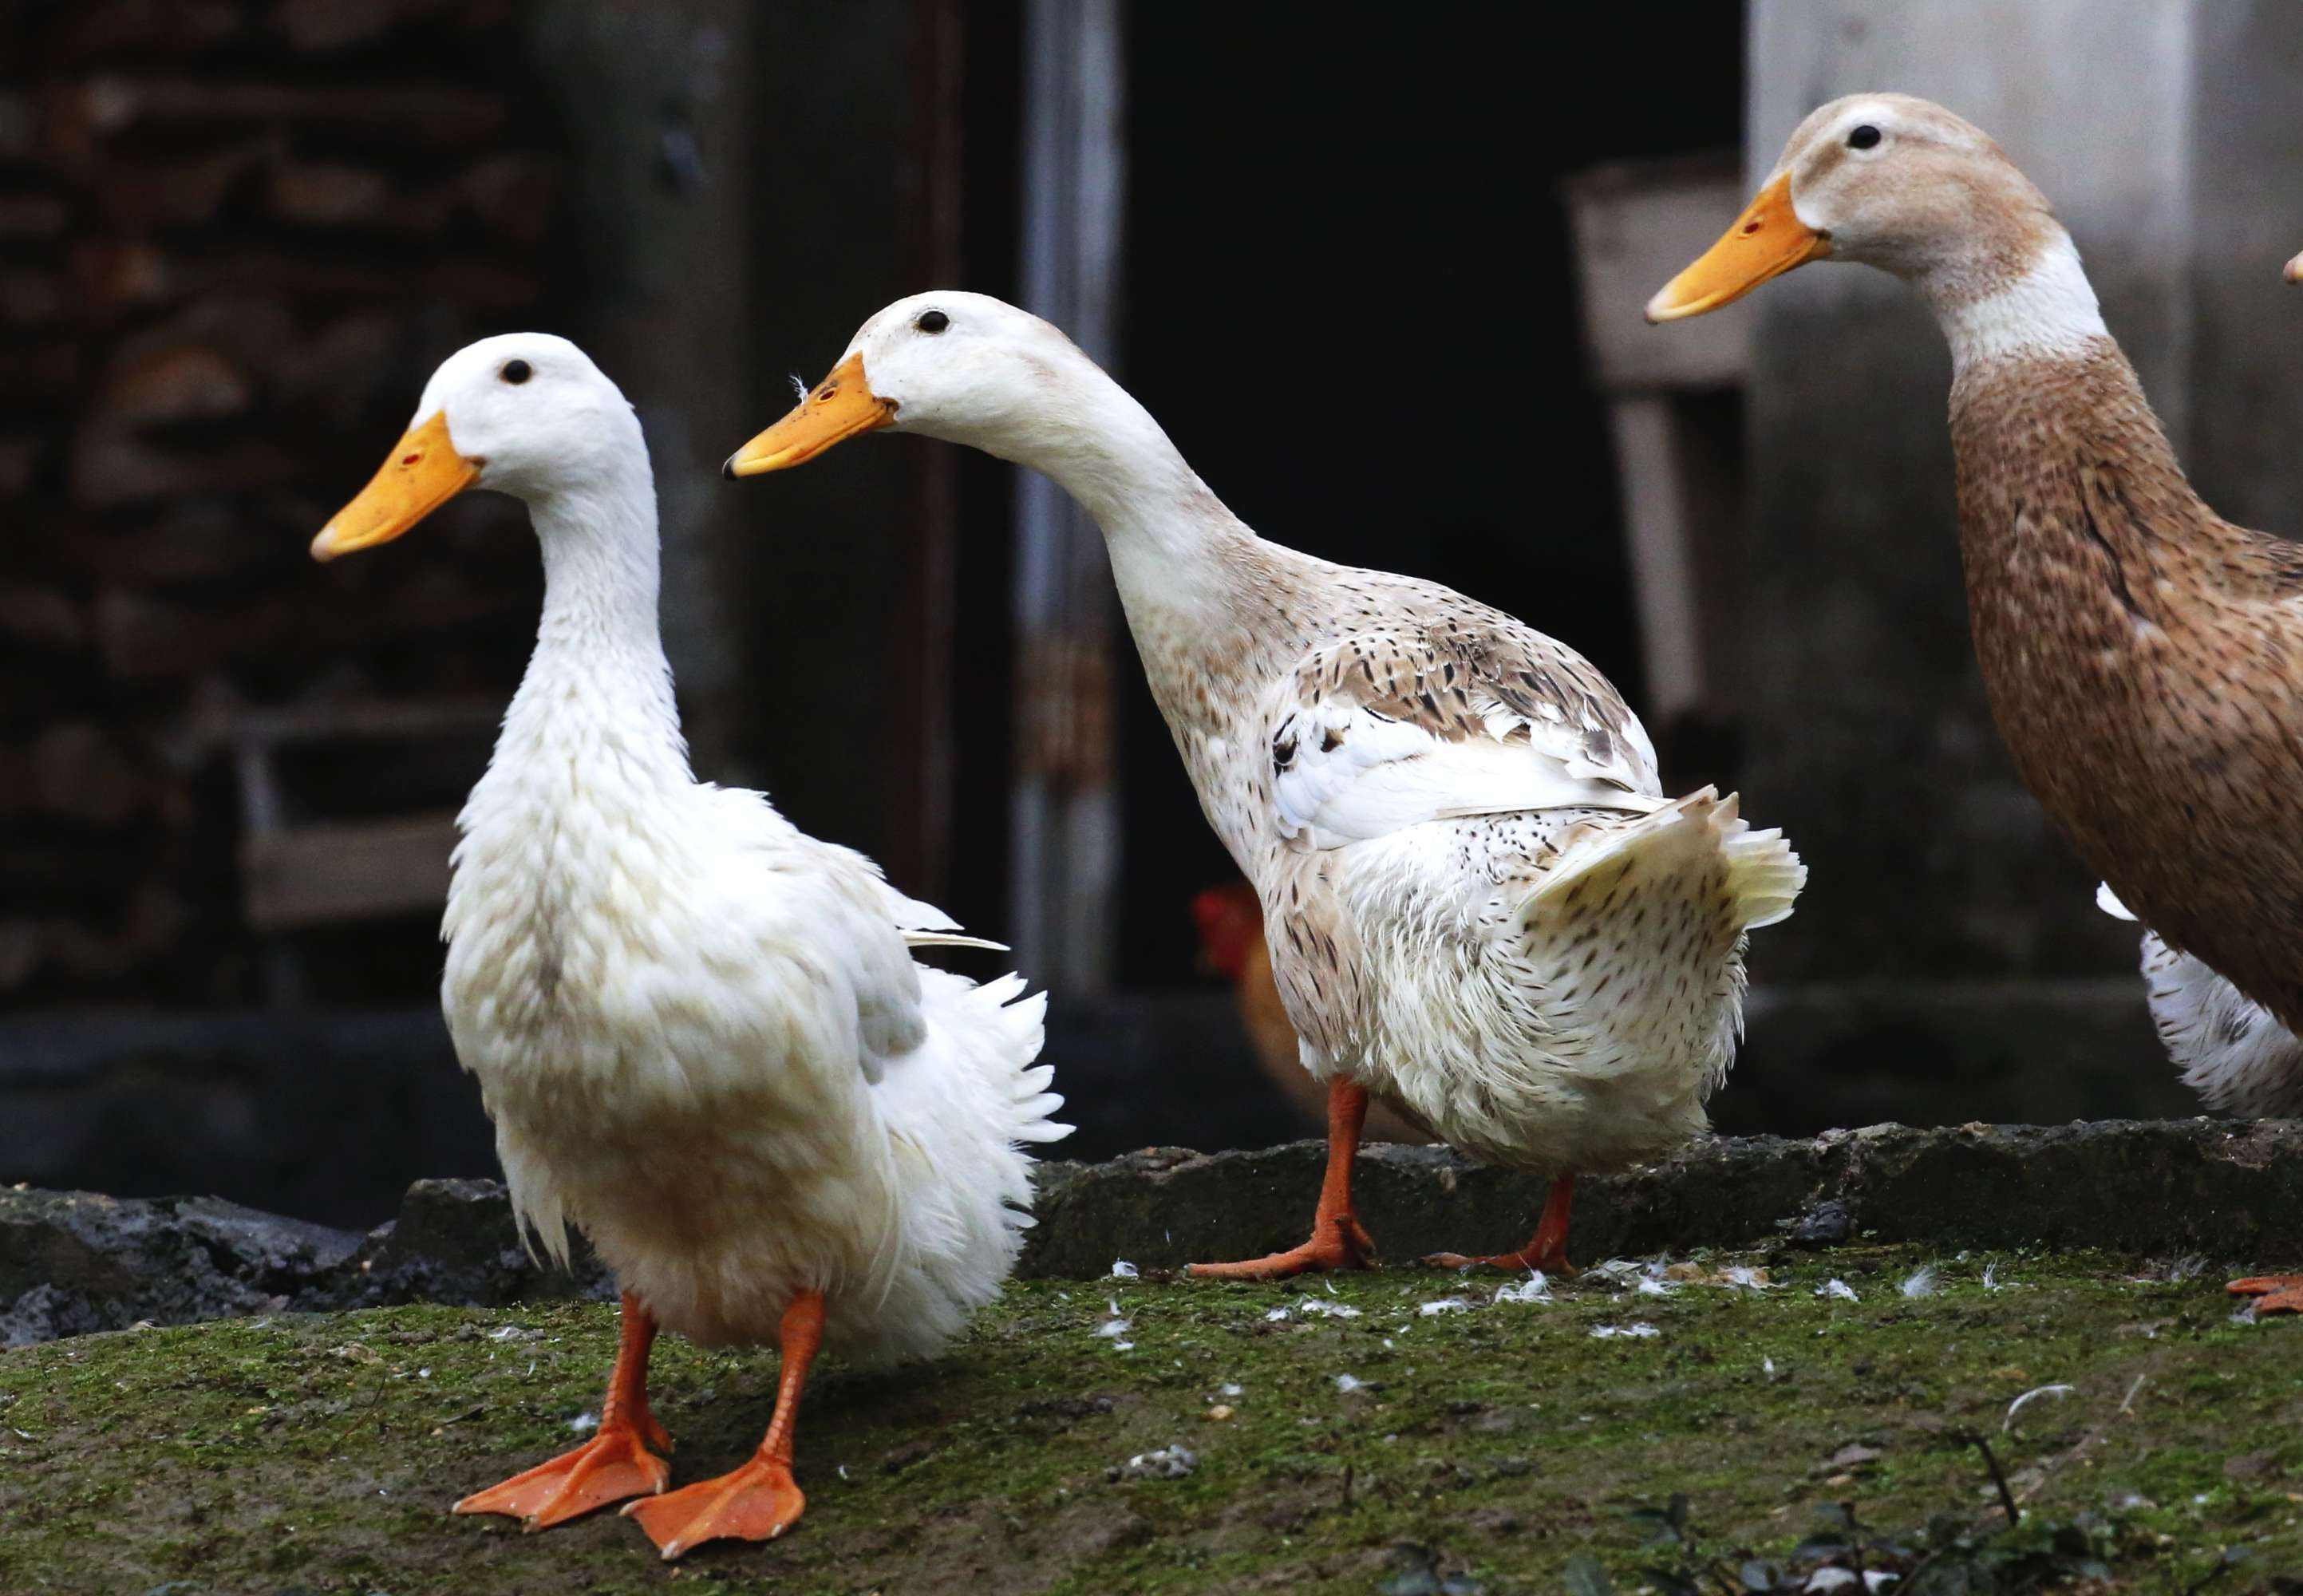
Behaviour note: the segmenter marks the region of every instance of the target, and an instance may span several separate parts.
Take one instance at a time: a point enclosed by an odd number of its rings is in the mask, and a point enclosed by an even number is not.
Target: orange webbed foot
[[[1560,1248],[1540,1253],[1530,1247],[1513,1252],[1486,1256],[1470,1256],[1451,1253],[1438,1253],[1425,1256],[1421,1262],[1425,1267],[1459,1271],[1483,1266],[1514,1273],[1539,1272],[1554,1279],[1571,1279],[1580,1272]]]
[[[1517,1273],[1533,1271],[1551,1277],[1570,1278],[1578,1272],[1565,1254],[1576,1177],[1565,1174],[1556,1178],[1550,1186],[1534,1235],[1523,1247],[1508,1253],[1478,1257],[1446,1252],[1427,1255],[1421,1262],[1427,1267],[1460,1270],[1483,1265]]]
[[[721,1537],[763,1541],[779,1537],[801,1517],[806,1501],[786,1462],[756,1455],[725,1475],[627,1504],[622,1514],[637,1520],[666,1560],[673,1560],[697,1544]]]
[[[545,1529],[633,1496],[664,1492],[669,1482],[669,1465],[647,1448],[650,1442],[669,1451],[670,1438],[651,1416],[643,1416],[640,1425],[604,1426],[585,1445],[458,1501],[451,1510],[458,1514],[498,1514],[520,1518],[527,1531]]]
[[[2285,1313],[2303,1313],[2303,1275],[2290,1274],[2245,1278],[2230,1281],[2225,1288],[2231,1295],[2255,1297],[2254,1311],[2258,1315]]]
[[[1344,1213],[1319,1224],[1312,1239],[1292,1249],[1257,1259],[1219,1263],[1194,1263],[1187,1271],[1196,1278],[1250,1280],[1274,1280],[1316,1271],[1373,1270],[1377,1265],[1372,1240],[1353,1214]]]

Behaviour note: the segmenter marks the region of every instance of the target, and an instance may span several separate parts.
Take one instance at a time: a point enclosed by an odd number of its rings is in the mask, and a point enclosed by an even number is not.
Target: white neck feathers
[[[581,750],[585,758],[612,759],[628,773],[683,784],[691,780],[658,620],[659,557],[656,508],[645,450],[635,435],[628,453],[589,482],[528,501],[545,568],[545,593],[536,646],[498,741],[496,763],[541,753]]]
[[[1977,297],[1938,307],[1938,315],[1951,347],[1956,374],[1983,363],[2005,359],[2065,359],[2084,355],[2110,336],[2077,251],[2067,233],[2058,229],[2029,266],[2012,283]]]
[[[1064,370],[1064,379],[1023,425],[986,445],[991,452],[1046,475],[1082,504],[1105,535],[1117,583],[1133,615],[1150,608],[1201,610],[1230,588],[1225,555],[1254,544],[1255,536],[1201,480],[1148,410],[1084,355]]]

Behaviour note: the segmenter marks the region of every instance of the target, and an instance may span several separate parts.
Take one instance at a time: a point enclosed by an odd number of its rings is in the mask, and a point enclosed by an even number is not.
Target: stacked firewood
[[[254,708],[497,693],[516,679],[536,576],[525,531],[484,495],[427,525],[423,556],[311,565],[308,538],[381,461],[434,363],[473,336],[552,320],[553,261],[567,258],[551,98],[520,81],[520,18],[505,0],[35,0],[0,9],[0,1005],[122,998],[224,1003],[253,996],[252,947],[235,878],[239,800],[228,727]],[[375,773],[375,806],[391,809],[389,761]]]

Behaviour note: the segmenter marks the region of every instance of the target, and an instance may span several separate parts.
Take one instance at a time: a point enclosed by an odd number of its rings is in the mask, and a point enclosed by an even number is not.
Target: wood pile
[[[422,555],[312,565],[308,538],[381,461],[435,361],[473,336],[551,322],[566,245],[555,106],[523,73],[520,19],[508,0],[37,0],[0,10],[0,1003],[245,1001],[257,978],[235,859],[238,806],[224,724],[242,711],[508,691],[520,664],[536,578],[527,532],[501,500],[458,503],[426,528]],[[359,793],[375,814],[428,806],[453,792],[394,792],[426,775],[371,749],[369,770],[318,764],[314,781]]]

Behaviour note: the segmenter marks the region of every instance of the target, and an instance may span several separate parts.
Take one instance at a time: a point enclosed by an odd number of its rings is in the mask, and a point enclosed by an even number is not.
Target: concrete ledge
[[[1862,1236],[1955,1246],[2089,1246],[2141,1253],[2196,1252],[2249,1259],[2303,1257],[2303,1122],[2198,1119],[2082,1122],[2057,1127],[1870,1127],[1809,1138],[1707,1138],[1662,1163],[1580,1183],[1569,1250],[1579,1260],[1795,1238],[1817,1245]],[[1098,1165],[1044,1165],[1035,1229],[1021,1272],[1050,1277],[1092,1277],[1123,1258],[1142,1267],[1171,1267],[1197,1259],[1249,1257],[1302,1241],[1320,1174],[1321,1146],[1306,1141],[1265,1151],[1209,1154],[1157,1148]],[[1446,1148],[1379,1146],[1362,1153],[1354,1182],[1362,1215],[1388,1262],[1407,1262],[1431,1251],[1497,1252],[1525,1241],[1543,1201],[1544,1178],[1475,1164]]]
[[[2200,1254],[2263,1267],[2303,1258],[2303,1122],[2195,1119],[1926,1129],[1883,1126],[1804,1139],[1714,1137],[1666,1161],[1580,1187],[1570,1252],[1583,1262],[1708,1246],[1821,1246],[1860,1237],[1954,1247],[2096,1247],[2138,1254]],[[119,1200],[90,1194],[0,1190],[0,1340],[18,1344],[151,1321],[166,1323],[255,1313],[434,1301],[478,1305],[609,1294],[609,1281],[587,1255],[567,1272],[537,1262],[519,1246],[502,1186],[483,1180],[430,1180],[409,1188],[399,1219],[364,1237],[207,1199]],[[1120,1259],[1146,1269],[1257,1254],[1301,1241],[1320,1178],[1321,1146],[1303,1141],[1262,1151],[1200,1154],[1179,1149],[1151,1149],[1101,1164],[1046,1163],[1021,1274],[1035,1278],[1099,1278]],[[1473,1164],[1445,1148],[1373,1147],[1362,1153],[1356,1175],[1362,1212],[1388,1261],[1405,1263],[1429,1251],[1497,1251],[1525,1239],[1543,1198],[1542,1178]]]

